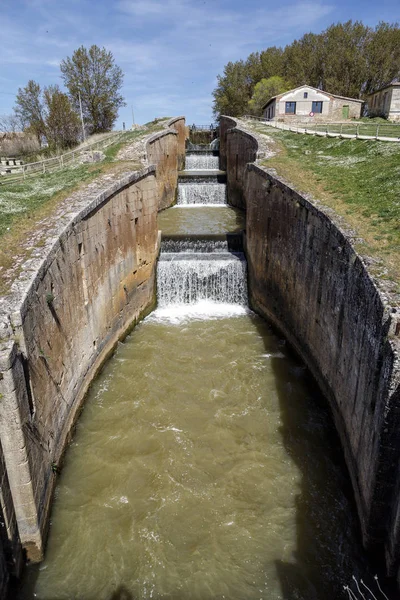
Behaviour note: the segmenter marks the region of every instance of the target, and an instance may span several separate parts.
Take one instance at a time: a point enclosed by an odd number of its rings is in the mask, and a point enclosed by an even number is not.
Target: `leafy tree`
[[[368,45],[366,49],[367,76],[363,88],[363,93],[368,94],[378,89],[391,82],[400,80],[400,29],[398,23],[390,24],[382,22],[377,25]]]
[[[218,85],[214,92],[214,110],[216,114],[223,113],[234,116],[238,116],[246,112],[248,103],[253,97],[256,85],[262,80],[277,76],[281,77],[293,87],[307,84],[334,94],[357,98],[361,98],[386,84],[400,80],[400,29],[398,23],[391,24],[382,22],[373,29],[359,22],[348,21],[344,23],[333,24],[320,34],[308,33],[284,48],[270,47],[260,52],[253,52],[247,59],[226,65],[223,76],[218,78]]]
[[[359,98],[362,93],[363,84],[368,76],[366,59],[366,49],[370,41],[372,33],[370,28],[359,22],[349,21],[345,23],[332,25],[324,32],[324,46],[323,60],[324,68],[321,81],[321,87],[332,93],[348,97]]]
[[[82,46],[75,51],[71,58],[67,57],[60,65],[63,81],[69,92],[74,108],[79,111],[79,93],[81,98],[84,117],[91,134],[111,130],[118,116],[118,109],[126,104],[120,93],[123,81],[123,72],[115,63],[112,53],[93,44],[88,50]]]
[[[258,81],[262,78],[266,78],[267,79],[273,76],[278,76],[285,77],[284,69],[283,52],[282,48],[274,46],[268,48],[260,53],[260,60],[261,66],[262,76]]]
[[[255,85],[254,91],[250,101],[248,103],[249,110],[251,114],[258,116],[262,115],[262,108],[270,98],[288,90],[291,86],[282,77],[274,76],[267,79],[264,78]]]
[[[56,84],[44,89],[44,101],[46,109],[46,137],[50,147],[58,147],[65,148],[72,147],[77,144],[80,133],[80,121],[78,115],[74,111],[67,95],[61,91]]]
[[[309,33],[303,36],[300,40],[296,40],[290,45],[286,47],[283,53],[283,76],[295,87],[306,84],[319,88],[322,86],[324,63],[323,41],[320,35]]]
[[[42,137],[46,135],[44,108],[42,95],[42,91],[39,84],[32,80],[30,80],[25,88],[19,88],[16,100],[16,105],[14,109],[16,117],[20,120],[24,129],[34,134],[37,138],[40,146],[42,141]]]
[[[218,86],[213,92],[214,100],[214,111],[215,115],[224,114],[228,116],[240,116],[246,111],[248,102],[251,96],[251,87],[246,77],[246,67],[244,61],[238,61],[234,63],[230,62],[224,67],[224,76],[217,76]]]

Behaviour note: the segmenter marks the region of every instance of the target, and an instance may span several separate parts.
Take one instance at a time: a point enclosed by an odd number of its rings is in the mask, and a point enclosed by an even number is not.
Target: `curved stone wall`
[[[177,156],[178,162],[178,171],[183,170],[185,165],[186,147],[187,130],[185,121],[185,117],[181,116],[179,117],[175,117],[168,121],[168,126],[176,131],[178,136]]]
[[[159,201],[159,211],[169,207],[175,202],[175,198],[177,186],[178,172],[184,163],[185,157],[185,141],[186,137],[184,117],[178,117],[167,122],[167,128],[164,132],[155,134],[148,139],[146,145],[146,151],[148,163],[157,165],[157,193]]]
[[[252,307],[270,320],[280,329],[308,366],[329,401],[342,443],[358,507],[365,547],[381,549],[386,545],[388,570],[395,569],[399,544],[397,525],[399,520],[398,469],[400,454],[400,338],[400,308],[392,305],[390,298],[378,289],[361,257],[356,253],[351,238],[340,226],[334,215],[322,210],[271,172],[249,161],[256,158],[258,147],[257,140],[247,132],[232,126],[232,119],[222,118],[221,125],[225,130],[225,139],[221,144],[227,171],[228,199],[246,210],[246,251],[249,269],[249,285]]]
[[[44,249],[36,249],[32,260],[27,262],[25,272],[16,280],[11,296],[0,299],[0,444],[4,454],[5,474],[9,482],[10,497],[1,508],[5,508],[12,528],[12,518],[15,510],[13,536],[18,533],[28,560],[37,561],[42,559],[52,497],[58,466],[89,385],[103,363],[118,342],[141,316],[152,307],[155,301],[155,268],[159,247],[157,211],[174,202],[179,155],[183,152],[178,131],[167,129],[147,139],[148,161],[155,164],[119,179],[105,175],[68,198],[54,221],[54,237],[49,239]],[[180,126],[181,117],[171,125]]]

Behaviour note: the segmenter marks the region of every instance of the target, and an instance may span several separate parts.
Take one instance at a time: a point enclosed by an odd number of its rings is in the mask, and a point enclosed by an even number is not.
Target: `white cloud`
[[[216,84],[216,76],[228,61],[244,58],[252,51],[259,51],[271,45],[285,45],[309,30],[326,26],[326,19],[333,11],[333,6],[326,0],[314,3],[307,0],[301,0],[284,3],[256,3],[256,9],[240,3],[212,0],[120,0],[114,3],[98,0],[94,11],[92,0],[64,0],[62,4],[51,0],[26,0],[17,20],[11,9],[2,9],[2,51],[0,61],[2,76],[10,80],[9,88],[12,92],[32,78],[44,85],[61,82],[58,66],[61,59],[71,55],[78,46],[96,43],[112,51],[117,64],[121,66],[125,74],[123,93],[134,101],[148,121],[156,114],[185,112],[185,108],[203,119],[211,119],[212,91]]]

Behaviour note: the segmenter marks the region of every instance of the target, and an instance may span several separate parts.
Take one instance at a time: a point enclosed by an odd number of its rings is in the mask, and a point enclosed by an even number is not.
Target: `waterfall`
[[[241,234],[230,233],[218,236],[212,235],[197,236],[193,235],[189,236],[181,235],[162,237],[161,242],[161,253],[170,253],[214,253],[231,252],[238,253],[243,252],[243,243]]]
[[[198,204],[205,205],[226,205],[226,184],[220,183],[216,180],[214,181],[210,178],[192,178],[191,181],[185,180],[178,184],[178,192],[177,205],[194,205]]]
[[[219,157],[215,156],[211,153],[197,153],[186,154],[185,169],[188,170],[219,170]]]
[[[228,312],[240,310],[246,310],[247,302],[247,266],[243,251],[242,235],[225,233],[217,235],[188,235],[173,234],[161,240],[161,251],[157,268],[157,291],[158,305],[161,310],[184,312],[206,304],[208,313],[215,310]],[[217,206],[226,206],[226,175],[218,171],[218,156],[213,156],[210,151],[200,150],[194,152],[191,148],[191,153],[186,158],[186,170],[179,175],[177,208],[200,205]]]
[[[242,253],[216,252],[186,253],[182,252],[178,253],[167,252],[160,255],[157,272],[157,293],[159,306],[163,307],[173,304],[192,304],[205,300],[221,303],[247,305],[247,292],[246,261]]]

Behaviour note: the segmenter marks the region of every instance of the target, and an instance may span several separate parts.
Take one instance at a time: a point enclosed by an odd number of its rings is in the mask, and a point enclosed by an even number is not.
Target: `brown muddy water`
[[[325,599],[347,598],[342,589],[354,573],[366,577],[368,568],[360,548],[355,511],[339,444],[324,400],[310,382],[306,371],[266,322],[243,307],[220,305],[217,312],[206,304],[202,312],[195,307],[160,309],[144,320],[118,348],[93,385],[66,456],[56,493],[45,562],[28,568],[19,599],[57,600],[226,599],[232,600]]]
[[[164,235],[177,234],[216,234],[241,231],[245,227],[244,214],[242,211],[227,206],[210,206],[197,204],[197,205],[182,206],[178,205],[170,209],[162,211],[158,216],[158,225]]]

